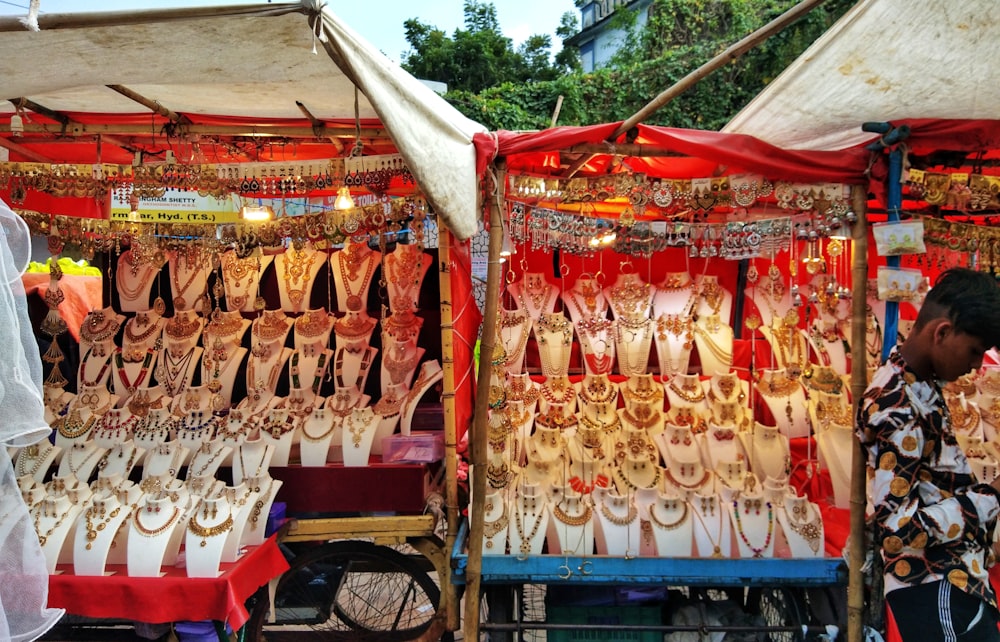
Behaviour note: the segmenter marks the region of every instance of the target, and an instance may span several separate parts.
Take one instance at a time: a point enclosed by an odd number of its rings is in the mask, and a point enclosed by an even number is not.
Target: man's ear
[[[953,323],[948,318],[942,318],[931,322],[931,326],[933,333],[933,339],[936,344],[948,336],[954,329]]]

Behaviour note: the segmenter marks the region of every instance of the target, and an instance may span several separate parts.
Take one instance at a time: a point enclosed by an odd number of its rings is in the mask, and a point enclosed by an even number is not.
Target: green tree
[[[547,35],[532,35],[515,50],[512,41],[501,33],[495,6],[492,2],[466,0],[464,4],[464,28],[455,30],[452,36],[415,18],[404,21],[405,37],[411,49],[401,66],[416,77],[447,83],[450,91],[476,93],[508,83],[520,84],[553,80],[580,67],[574,54],[560,53],[555,62],[551,61],[551,38]],[[575,30],[575,22],[567,23],[565,15],[560,27],[568,34]]]
[[[635,12],[619,9],[610,20],[624,33],[619,50],[609,65],[590,74],[579,73],[578,57],[570,54],[564,59],[557,56],[558,69],[568,71],[552,79],[507,77],[482,89],[458,88],[444,96],[463,113],[492,129],[539,129],[547,127],[559,95],[564,99],[558,123],[579,125],[625,120],[667,88],[736,41],[791,8],[798,0],[654,0],[644,26],[640,28]],[[738,60],[713,73],[648,119],[646,123],[713,130],[720,128],[854,4],[854,0],[830,0]],[[565,14],[558,35],[565,38],[577,31],[575,15]]]

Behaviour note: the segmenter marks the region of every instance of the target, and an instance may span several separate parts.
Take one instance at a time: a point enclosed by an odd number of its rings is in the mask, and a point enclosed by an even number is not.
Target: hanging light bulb
[[[131,222],[137,222],[141,221],[141,215],[139,208],[140,200],[138,195],[134,191],[129,197],[130,212],[127,219]]]
[[[345,185],[338,189],[338,193],[334,203],[334,208],[337,210],[347,210],[355,208],[355,204],[349,190]]]
[[[259,204],[257,205],[246,205],[241,208],[241,215],[244,221],[264,221],[272,219],[274,215],[273,209],[268,206]]]
[[[502,235],[502,243],[500,253],[500,262],[506,261],[512,254],[516,253],[516,249],[513,245],[509,230],[509,224],[505,221],[501,221]]]

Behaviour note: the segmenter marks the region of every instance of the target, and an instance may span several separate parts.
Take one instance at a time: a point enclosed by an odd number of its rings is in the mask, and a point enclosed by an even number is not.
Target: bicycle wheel
[[[361,541],[341,541],[326,544],[294,558],[278,582],[274,602],[276,620],[274,624],[267,623],[268,604],[266,599],[258,602],[248,624],[251,634],[263,632],[263,637],[270,642],[295,639],[342,640],[401,642],[416,639],[432,626],[440,600],[440,589],[416,561],[390,548]]]

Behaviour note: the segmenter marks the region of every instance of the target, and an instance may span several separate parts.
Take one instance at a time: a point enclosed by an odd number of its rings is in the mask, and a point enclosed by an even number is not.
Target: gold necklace
[[[542,371],[546,377],[553,377],[564,375],[568,372],[573,334],[573,327],[569,320],[561,313],[542,313],[534,325]]]
[[[701,323],[695,323],[694,330],[698,336],[702,336],[703,344],[711,355],[721,363],[724,368],[728,369],[732,367],[733,357],[732,348],[728,351],[716,339],[715,333],[722,328],[722,324],[714,325],[714,329],[710,327],[703,327]]]
[[[214,526],[205,526],[197,522],[197,511],[193,512],[188,522],[188,530],[197,537],[202,537],[199,547],[207,547],[207,539],[227,532],[233,528],[234,521],[231,509],[230,513],[224,521]]]
[[[377,322],[376,319],[366,315],[356,314],[348,314],[343,317],[337,319],[334,323],[334,331],[337,336],[350,340],[355,340],[367,337],[373,330]]]
[[[256,255],[245,258],[239,258],[234,251],[226,251],[222,257],[222,263],[226,296],[231,310],[243,310],[248,302],[250,292],[255,286],[260,269],[260,258]],[[246,288],[242,287],[243,278],[247,279]]]
[[[124,275],[126,271],[119,267],[115,275],[119,296],[129,301],[137,301],[151,283],[155,274],[159,268],[136,258],[131,248],[120,256],[119,265],[123,262],[127,264],[131,275],[137,281],[137,285],[133,287],[128,284]],[[140,275],[140,268],[143,273]]]
[[[634,278],[628,278],[624,284],[615,285],[610,288],[610,301],[617,317],[633,315],[647,316],[650,294],[650,285]]]
[[[420,283],[423,275],[424,253],[414,246],[412,250],[402,249],[410,246],[399,245],[396,250],[389,254],[385,261],[387,279],[390,285],[390,307],[393,311],[416,310]]]
[[[161,534],[171,528],[178,519],[180,515],[180,510],[178,506],[174,506],[173,511],[170,517],[164,524],[154,529],[150,529],[143,525],[140,520],[140,515],[143,511],[137,508],[133,511],[132,518],[132,523],[136,531],[142,535],[151,538]],[[146,512],[152,512],[151,508],[147,505]],[[155,512],[159,512],[158,506]],[[193,515],[191,521],[195,520]]]
[[[187,317],[180,315],[176,315],[168,319],[163,329],[166,334],[173,339],[182,340],[193,337],[202,327],[202,319],[196,315],[191,315]]]
[[[161,318],[152,320],[148,317],[155,313],[151,312],[145,313],[139,312],[125,323],[124,332],[125,339],[129,342],[135,344],[143,343],[149,338],[161,330],[160,323]],[[141,330],[137,333],[133,330],[145,327],[149,326],[146,330]]]
[[[93,543],[97,538],[100,532],[106,529],[107,525],[116,517],[121,513],[121,505],[116,506],[105,518],[106,509],[103,509],[98,513],[93,505],[86,510],[85,515],[86,538],[87,542],[85,546],[86,550],[92,550]],[[97,514],[101,514],[101,521],[96,521]]]
[[[492,538],[498,534],[507,530],[509,523],[508,507],[506,502],[502,502],[502,513],[497,519],[491,522],[484,522],[484,536],[486,548],[491,549],[494,545]]]
[[[528,309],[533,317],[543,312],[547,312],[551,307],[548,300],[550,296],[554,291],[541,275],[534,274],[526,274],[525,279],[524,286],[519,289],[519,297],[523,307]],[[528,306],[524,298],[526,293],[533,306]]]
[[[708,469],[702,466],[702,477],[695,482],[677,479],[669,467],[665,469],[665,474],[667,481],[677,487],[689,490],[693,490],[701,488],[709,480],[710,472]],[[680,474],[684,476],[684,471],[686,466],[690,465],[693,474],[696,469],[694,464],[680,464]]]
[[[307,310],[294,322],[294,326],[296,334],[307,339],[313,339],[321,336],[331,328],[331,316],[323,309]]]
[[[253,334],[261,340],[266,342],[285,337],[292,321],[286,317],[282,311],[278,310],[274,311],[266,310],[253,324]]]
[[[46,460],[51,448],[46,441],[47,446],[45,450],[41,450],[41,446],[37,443],[26,447],[19,453],[17,461],[17,476],[22,477],[26,475],[34,476],[38,471]],[[30,470],[28,466],[29,459],[32,462]]]
[[[600,501],[600,512],[610,523],[619,526],[628,526],[634,521],[637,515],[637,509],[633,503],[629,502],[626,516],[619,516],[611,512],[606,501]]]
[[[649,489],[658,487],[662,478],[661,470],[658,466],[654,468],[654,474],[653,479],[649,481],[647,485],[640,485],[632,480],[623,469],[624,465],[615,468],[615,474],[618,480],[627,488],[631,491],[635,491],[641,489]],[[632,467],[634,470],[638,470],[637,463],[633,462]],[[641,468],[645,469],[645,465]]]
[[[553,516],[560,522],[569,526],[582,526],[590,521],[592,514],[592,509],[588,504],[583,504],[583,511],[578,515],[571,515],[565,512],[560,503],[553,504],[552,509]]]
[[[651,377],[642,376],[626,380],[621,388],[622,394],[627,402],[632,403],[662,403],[664,396],[663,388],[655,383]],[[632,387],[629,383],[636,383],[636,387]]]
[[[186,255],[179,254],[172,265],[173,269],[169,270],[173,287],[174,297],[173,301],[175,311],[187,308],[187,302],[183,295],[190,287],[201,271],[199,265],[189,266],[190,260]],[[190,270],[191,274],[182,286],[179,275],[181,258],[183,259],[186,267]]]
[[[960,399],[950,395],[945,402],[949,412],[950,422],[954,431],[958,433],[965,433],[969,432],[978,424],[980,417],[974,406],[967,404],[966,408],[962,408],[962,403]]]
[[[614,321],[616,347],[619,357],[618,362],[620,374],[629,377],[647,373],[650,345],[653,337],[652,322],[648,317],[621,315]]]
[[[80,329],[80,336],[82,340],[91,343],[98,343],[114,337],[120,326],[120,319],[113,313],[107,314],[102,310],[97,310],[88,314],[83,324]]]
[[[371,425],[372,420],[375,417],[374,412],[371,408],[363,408],[361,409],[354,409],[350,415],[346,416],[345,421],[352,438],[352,443],[354,448],[360,448],[365,432]],[[358,423],[359,419],[361,423]]]
[[[216,310],[212,315],[210,320],[202,332],[206,335],[214,335],[218,337],[224,337],[236,334],[241,328],[244,320],[238,311],[230,312],[224,312]]]
[[[362,310],[364,306],[364,301],[361,294],[366,292],[367,286],[373,273],[376,262],[373,255],[370,251],[362,257],[354,259],[354,255],[360,254],[360,252],[353,252],[349,256],[346,249],[339,253],[338,261],[342,284],[346,295],[345,304],[345,310],[356,312]],[[350,283],[357,279],[360,262],[366,258],[368,259],[366,272],[360,281],[356,291],[352,291]]]
[[[33,509],[34,514],[33,519],[34,528],[38,536],[39,544],[43,547],[45,546],[48,538],[61,526],[72,511],[73,506],[71,503],[66,512],[60,515],[56,514],[58,518],[50,528],[43,534],[41,531],[41,519],[43,511],[48,512],[45,508],[45,502],[44,500]]]
[[[632,409],[626,408],[622,410],[621,418],[626,422],[635,428],[645,430],[657,424],[662,418],[662,412],[659,412],[648,404],[635,404]]]
[[[531,543],[538,531],[543,520],[541,513],[534,515],[535,519],[532,530],[525,536],[520,510],[515,510],[514,513],[516,529],[521,541],[519,549],[522,554],[526,555],[531,552]]]
[[[66,417],[61,419],[57,424],[57,429],[60,435],[70,440],[75,439],[89,433],[98,417],[98,412],[92,411],[87,420],[82,420],[80,408],[74,408]]]
[[[718,314],[721,308],[724,298],[724,292],[720,285],[717,281],[704,278],[699,296],[704,300],[714,315]]]
[[[580,317],[583,318],[590,317],[598,314],[599,308],[598,297],[602,294],[600,289],[596,283],[592,281],[588,281],[578,280],[573,289],[569,293],[568,299],[573,303]],[[582,297],[586,311],[584,310],[579,301],[578,296]]]
[[[507,355],[504,364],[505,368],[509,368],[522,358],[527,344],[531,326],[530,317],[525,312],[500,309],[501,338]],[[511,347],[511,340],[503,331],[510,328],[518,328],[517,333],[512,337],[516,342]]]
[[[721,508],[719,511],[717,537],[713,537],[710,529],[703,516],[709,506],[712,509],[710,514],[715,515],[715,497],[701,497],[702,511],[694,510],[692,512],[699,522],[713,549],[711,556],[713,558],[722,558],[721,542],[723,534],[723,518]]]
[[[688,505],[685,501],[681,503],[682,512],[679,518],[672,522],[665,522],[656,515],[656,501],[649,506],[649,514],[650,520],[654,525],[663,530],[674,530],[680,527],[688,518]],[[672,508],[676,508],[676,503],[680,500],[671,500],[673,504]]]
[[[700,384],[685,378],[679,387],[675,378],[668,383],[669,390],[688,403],[696,404],[706,399],[704,388]]]
[[[796,504],[792,506],[792,514],[788,515],[788,523],[792,531],[805,540],[807,544],[814,553],[818,553],[822,536],[822,530],[819,515],[814,515],[809,504],[804,505]]]
[[[281,255],[283,271],[283,278],[286,293],[295,310],[299,310],[311,280],[310,272],[318,253],[305,248],[297,250],[294,246],[289,248]],[[296,286],[301,283],[301,287],[291,287]]]

